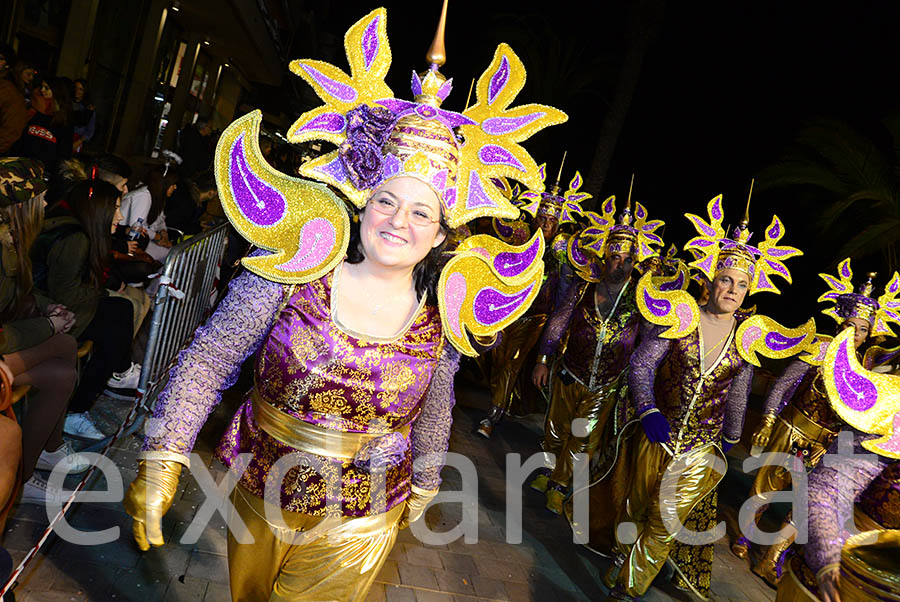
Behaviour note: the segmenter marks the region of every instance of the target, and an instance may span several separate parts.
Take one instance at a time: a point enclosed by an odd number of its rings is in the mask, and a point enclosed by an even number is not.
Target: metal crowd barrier
[[[227,229],[227,222],[195,236],[173,247],[168,254],[160,279],[158,292],[155,297],[148,340],[135,402],[128,416],[113,435],[80,451],[98,451],[104,456],[119,438],[132,434],[141,427],[166,379],[169,369],[181,348],[185,345],[211,308],[211,298],[224,252]],[[74,489],[59,513],[51,520],[34,545],[4,583],[0,584],[0,598],[14,588],[18,579],[50,536],[55,526],[71,507],[77,495],[97,473],[97,466],[92,466]]]
[[[164,385],[170,368],[178,354],[211,309],[211,296],[216,282],[226,243],[227,222],[212,229],[194,236],[173,247],[167,256],[159,281],[158,291],[153,301],[148,338],[136,397],[135,410],[126,422],[122,435],[131,435],[141,427],[145,418],[152,410],[156,397]],[[94,451],[106,447],[107,439],[91,445],[81,451]]]

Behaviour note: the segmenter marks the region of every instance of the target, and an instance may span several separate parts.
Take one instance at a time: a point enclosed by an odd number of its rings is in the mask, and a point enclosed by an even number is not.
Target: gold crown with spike
[[[885,335],[894,336],[889,324],[900,324],[900,302],[896,298],[900,290],[900,274],[894,273],[884,292],[877,300],[873,298],[875,272],[867,273],[867,280],[854,291],[852,280],[853,274],[849,257],[839,263],[837,277],[824,273],[818,275],[829,285],[829,290],[819,297],[818,302],[831,302],[835,305],[821,312],[830,317],[840,324],[851,318],[859,318],[869,322],[872,329],[870,335],[875,336]]]
[[[422,74],[412,73],[413,102],[395,98],[384,80],[392,60],[386,30],[386,11],[378,8],[352,26],[345,36],[345,51],[352,71],[349,76],[332,64],[314,60],[294,60],[289,68],[309,83],[326,104],[301,116],[287,132],[289,141],[327,140],[340,148],[303,165],[300,174],[336,187],[358,207],[363,208],[374,191],[387,180],[400,176],[416,177],[432,188],[440,200],[446,223],[452,228],[479,217],[517,218],[519,211],[491,182],[492,178],[505,177],[519,181],[532,190],[544,189],[535,160],[518,144],[541,129],[568,120],[564,112],[546,105],[532,104],[509,107],[524,85],[526,73],[520,59],[506,43],[499,46],[489,67],[476,82],[476,103],[460,113],[440,108],[452,89],[452,81],[438,71],[445,62],[444,35],[447,4],[445,0],[435,38],[426,56],[430,67]]]

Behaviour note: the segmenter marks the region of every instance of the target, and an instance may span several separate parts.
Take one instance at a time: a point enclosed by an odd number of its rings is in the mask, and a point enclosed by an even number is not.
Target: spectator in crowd
[[[28,122],[28,112],[24,96],[16,86],[10,76],[11,72],[11,66],[16,60],[15,54],[11,47],[0,43],[0,156],[8,155],[15,143],[19,141]]]
[[[65,303],[75,314],[75,324],[71,333],[81,341],[90,340],[94,341],[94,350],[82,373],[80,382],[70,404],[63,432],[77,437],[96,440],[105,437],[92,421],[88,411],[106,385],[120,395],[135,388],[140,374],[140,366],[130,361],[133,318],[132,304],[126,299],[110,296],[103,285],[107,279],[113,228],[122,219],[119,210],[120,193],[113,185],[97,178],[74,185],[63,203],[48,213],[43,230],[32,251],[36,285],[54,299]]]
[[[205,171],[211,167],[213,154],[213,147],[211,135],[211,127],[209,121],[204,118],[199,118],[194,125],[188,127],[181,133],[181,147],[179,153],[184,158],[181,168],[183,175],[187,178],[193,178],[197,173]]]
[[[169,198],[171,198],[177,188],[177,176],[174,166],[156,166],[147,175],[145,183],[123,197],[121,210],[123,218],[121,225],[140,228],[143,234],[150,239],[145,251],[157,261],[164,261],[172,245],[169,240],[164,209]]]
[[[13,65],[12,77],[13,81],[22,93],[26,101],[26,105],[30,110],[34,80],[37,73],[34,65],[30,62],[21,58]]]
[[[148,282],[148,277],[159,271],[159,264],[143,250],[150,239],[144,236],[137,240],[129,240],[130,228],[120,224],[113,234],[111,252],[112,259],[107,280],[104,285],[110,295],[124,297],[133,303],[134,333],[136,335],[150,308],[151,301],[148,294],[134,285],[145,286]],[[75,158],[65,161],[61,164],[59,176],[59,188],[67,194],[75,184],[95,177],[111,184],[123,195],[128,193],[127,183],[131,173],[131,168],[123,158],[107,153],[94,156],[82,153]]]
[[[94,106],[91,101],[89,92],[86,80],[79,78],[74,81],[73,110],[74,142],[73,150],[76,152],[82,150],[84,144],[92,139],[94,135],[96,126],[96,115]]]
[[[0,261],[0,319],[4,335],[0,347],[0,353],[13,378],[13,385],[33,385],[29,404],[22,421],[23,467],[22,503],[43,503],[48,500],[63,502],[67,496],[34,473],[34,469],[49,470],[63,460],[71,472],[83,472],[91,463],[74,451],[61,437],[66,408],[76,382],[76,343],[74,338],[66,334],[74,325],[75,317],[71,311],[33,291],[29,250],[41,228],[46,190],[41,164],[29,159],[2,159],[0,163]]]
[[[49,172],[56,172],[60,161],[72,156],[72,146],[73,132],[71,112],[71,99],[65,79],[57,78],[51,81],[45,79],[35,82],[35,89],[32,94],[31,116],[23,138],[23,155],[41,161]]]

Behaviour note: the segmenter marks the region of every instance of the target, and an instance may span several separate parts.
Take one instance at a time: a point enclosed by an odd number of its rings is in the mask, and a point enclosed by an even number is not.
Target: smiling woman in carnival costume
[[[445,5],[437,37],[428,54],[429,70],[411,77],[415,102],[396,99],[383,81],[391,61],[384,9],[375,10],[350,28],[344,42],[352,74],[315,59],[293,61],[291,70],[312,85],[326,105],[302,115],[287,133],[290,141],[327,140],[339,148],[302,166],[302,174],[337,188],[356,207],[359,223],[352,226],[344,204],[325,186],[279,173],[266,166],[258,147],[259,112],[237,119],[222,135],[216,153],[216,176],[224,208],[239,233],[268,251],[243,260],[247,271],[234,281],[227,297],[180,357],[150,421],[138,475],[125,500],[141,548],[162,544],[160,519],[173,501],[180,473],[202,425],[225,389],[235,382],[241,363],[257,350],[254,388],[234,417],[215,453],[224,463],[243,474],[231,500],[256,543],[237,543],[242,534],[229,531],[228,550],[232,597],[236,600],[356,600],[364,597],[394,543],[398,528],[418,518],[437,491],[450,432],[454,377],[460,354],[476,355],[470,336],[489,338],[522,315],[541,287],[543,242],[539,233],[522,247],[511,247],[486,235],[465,239],[442,269],[437,257],[450,230],[480,216],[515,218],[518,211],[490,183],[490,177],[510,177],[534,189],[541,184],[536,163],[518,143],[544,127],[565,121],[564,113],[541,104],[508,108],[526,80],[522,63],[507,45],[499,45],[490,66],[478,81],[476,103],[461,114],[440,108],[452,84],[442,76]]]
[[[831,337],[818,335],[812,352],[792,362],[770,390],[764,406],[762,423],[753,438],[753,445],[768,452],[781,453],[801,458],[808,471],[816,466],[844,424],[829,405],[820,365]],[[837,322],[839,331],[850,328],[854,330],[854,348],[858,350],[870,336],[894,335],[888,324],[900,322],[897,310],[900,304],[895,298],[900,288],[900,276],[896,273],[878,300],[872,298],[874,272],[854,293],[849,257],[838,265],[838,277],[820,273],[830,288],[818,300],[835,304],[822,312]],[[780,579],[784,556],[794,539],[796,531],[792,525],[787,527],[791,534],[768,548],[762,559],[753,567],[753,571],[774,587]],[[792,483],[791,472],[780,463],[771,463],[759,468],[750,492],[752,496],[785,489]],[[897,354],[872,346],[865,354],[863,365],[870,369],[876,365],[890,361]],[[741,558],[747,557],[751,542],[742,535],[732,546],[732,551]],[[764,512],[764,507],[757,512],[757,518]]]
[[[679,524],[714,522],[715,504],[701,505],[714,495],[725,465],[724,452],[740,439],[754,366],[759,366],[758,354],[781,359],[807,348],[815,334],[814,321],[798,329],[787,329],[761,314],[747,317],[739,311],[746,295],[764,291],[779,293],[770,276],[778,274],[790,282],[790,275],[782,261],[801,253],[795,247],[777,246],[785,231],[777,215],[765,231],[765,239],[758,247],[750,244],[749,212],[728,237],[722,227],[724,214],[721,195],[708,203],[709,223],[696,215],[686,214],[699,233],[684,246],[687,251],[696,249],[698,258],[689,265],[703,272],[709,283],[709,300],[702,308],[685,290],[656,290],[648,272],[637,285],[637,303],[643,317],[654,326],[632,355],[628,381],[634,408],[642,427],[633,443],[630,493],[622,521],[636,524],[636,542],[624,542],[606,579],[614,587],[609,599],[628,600],[643,595],[672,553]],[[671,558],[680,584],[689,586],[701,597],[708,593],[712,546],[679,546],[676,550],[682,557]],[[696,510],[710,511],[711,517],[692,516]]]

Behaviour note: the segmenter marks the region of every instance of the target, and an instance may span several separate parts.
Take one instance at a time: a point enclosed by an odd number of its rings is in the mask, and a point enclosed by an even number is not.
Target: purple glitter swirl
[[[470,174],[469,189],[466,204],[466,209],[474,209],[484,207],[497,207],[496,203],[491,199],[485,191],[477,172],[473,171]]]
[[[659,288],[661,291],[665,291],[680,290],[684,283],[684,272],[679,272],[676,279],[668,282],[663,283]]]
[[[665,299],[656,299],[652,297],[646,289],[644,291],[644,301],[649,311],[655,316],[660,318],[666,316],[671,310],[671,303]]]
[[[243,216],[254,225],[261,227],[267,227],[278,223],[284,216],[286,212],[286,200],[281,193],[258,177],[250,168],[244,155],[244,134],[240,134],[232,147],[230,155],[230,182],[236,205]]]
[[[377,55],[379,50],[378,35],[378,26],[380,22],[380,16],[376,16],[367,27],[362,37],[362,47],[365,67],[368,72]]]
[[[345,117],[338,113],[325,113],[316,117],[297,129],[297,133],[311,130],[329,133],[343,133],[346,123]]]
[[[357,93],[355,89],[350,86],[341,83],[327,76],[308,64],[301,62],[300,67],[321,87],[324,92],[340,101],[347,103],[355,101],[357,97]]]
[[[525,289],[513,295],[507,295],[491,287],[486,287],[480,290],[475,296],[473,304],[473,315],[480,324],[487,326],[491,326],[500,322],[515,313],[523,304],[536,285],[532,283]]]
[[[484,146],[478,151],[478,155],[481,162],[487,165],[494,165],[498,164],[505,165],[524,172],[525,168],[517,158],[510,152],[501,146],[488,144]]]
[[[769,238],[772,239],[778,238],[781,234],[782,230],[780,222],[776,219],[771,227],[767,233]]]
[[[501,57],[501,62],[497,70],[492,76],[490,80],[488,92],[488,104],[493,104],[496,98],[506,85],[508,81],[510,72],[510,68],[507,57],[505,55]]]
[[[724,217],[721,206],[721,197],[717,197],[713,204],[710,214],[711,218],[717,221],[721,221]]]
[[[502,277],[509,278],[517,276],[525,272],[537,257],[540,246],[540,240],[536,238],[532,244],[524,252],[503,252],[498,254],[494,261],[494,266],[498,273]]]
[[[765,337],[764,341],[768,348],[777,352],[781,352],[789,349],[795,346],[804,340],[805,335],[801,335],[797,337],[788,337],[776,332],[769,332]]]
[[[853,410],[860,412],[866,411],[875,405],[878,395],[876,386],[866,377],[854,371],[850,359],[850,353],[848,340],[842,340],[838,349],[834,364],[834,383],[842,403]]]
[[[516,131],[545,116],[545,113],[540,111],[519,117],[494,117],[486,119],[481,126],[482,130],[489,135],[505,135]]]

